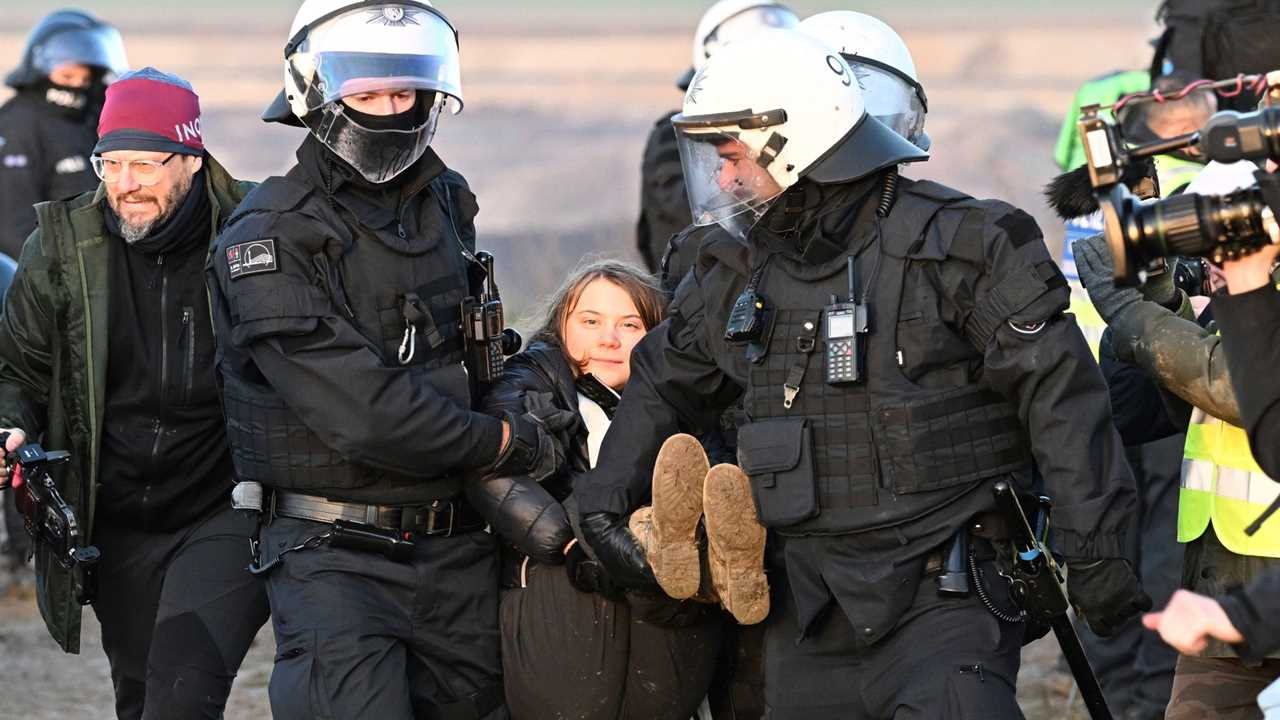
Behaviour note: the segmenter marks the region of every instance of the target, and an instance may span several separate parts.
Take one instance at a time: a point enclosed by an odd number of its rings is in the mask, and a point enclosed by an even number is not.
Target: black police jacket
[[[770,236],[767,217],[743,245],[726,237],[704,242],[697,264],[675,293],[670,318],[643,339],[632,355],[632,377],[602,449],[600,465],[579,482],[576,492],[583,512],[602,511],[624,514],[649,501],[649,473],[662,440],[683,427],[708,428],[731,402],[743,395],[749,423],[739,430],[739,460],[750,476],[761,519],[787,538],[785,562],[805,626],[833,596],[863,623],[868,642],[887,634],[915,590],[925,555],[977,513],[993,508],[990,480],[1008,476],[1027,488],[1033,461],[1055,501],[1056,544],[1068,557],[1121,557],[1126,523],[1134,500],[1133,481],[1113,425],[1101,373],[1072,317],[1064,314],[1070,295],[1031,217],[999,201],[978,201],[934,183],[903,180],[889,216],[877,219],[864,189],[824,187],[801,253],[794,242]],[[845,261],[852,253],[871,311],[865,384],[836,387],[824,382],[826,343],[820,338],[830,294],[846,295]],[[752,276],[763,267],[759,290],[775,313],[772,332],[765,330],[760,363],[747,361],[748,345],[727,343],[724,336],[731,308]],[[799,386],[791,408],[786,407],[784,385]],[[791,205],[784,195],[774,213]],[[799,186],[789,197],[813,191]]]
[[[44,93],[33,88],[21,91],[0,108],[0,251],[14,258],[19,257],[24,240],[36,229],[37,219],[33,205],[39,202],[67,199],[94,189],[99,183],[90,166],[90,156],[97,140],[96,117],[78,117],[46,100]]]
[[[471,410],[459,309],[469,290],[467,257],[473,249],[476,202],[466,183],[430,150],[392,184],[370,187],[310,136],[298,151],[299,164],[284,177],[271,177],[246,199],[219,238],[210,267],[228,436],[237,475],[276,487],[345,500],[389,504],[412,504],[454,495],[461,490],[460,472],[491,464],[500,452],[501,420]]]
[[[541,564],[557,564],[563,562],[562,550],[574,535],[568,512],[562,504],[572,493],[575,478],[590,468],[585,424],[580,424],[557,439],[566,450],[568,463],[562,473],[541,483],[526,477],[487,476],[467,483],[466,494],[471,506],[478,510],[502,539]],[[502,376],[486,393],[482,408],[496,416],[508,412],[520,414],[547,406],[578,413],[578,392],[574,374],[558,346],[535,340],[525,350],[509,359]]]
[[[1249,436],[1251,450],[1259,466],[1272,478],[1280,478],[1280,383],[1276,379],[1276,368],[1280,366],[1280,291],[1274,283],[1247,293],[1215,296],[1212,307],[1221,330],[1222,341],[1233,386],[1239,401],[1242,419]],[[1279,522],[1280,518],[1273,517],[1269,522]]]

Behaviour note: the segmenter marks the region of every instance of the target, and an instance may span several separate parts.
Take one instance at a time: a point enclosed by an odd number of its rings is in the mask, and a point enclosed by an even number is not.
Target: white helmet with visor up
[[[678,86],[683,90],[687,88],[693,76],[711,55],[735,39],[766,29],[787,29],[797,27],[799,17],[790,9],[773,0],[721,0],[709,8],[702,17],[695,32],[692,54],[692,66],[678,81]]]
[[[931,140],[923,130],[928,107],[925,91],[919,80],[914,61],[904,41],[888,24],[872,16],[852,11],[834,11],[817,14],[800,22],[799,29],[813,36],[839,51],[854,71],[863,92],[868,112],[899,134],[927,151]]]
[[[926,160],[928,155],[866,113],[862,93],[848,64],[833,50],[811,36],[793,30],[769,30],[742,39],[712,56],[696,75],[686,95],[682,113],[673,118],[695,225],[719,224],[736,237],[743,237],[775,199],[803,177],[822,184],[853,181],[900,163]]]
[[[307,0],[297,13],[285,51],[284,92],[263,117],[269,121],[289,122],[296,118],[337,155],[373,183],[392,180],[420,158],[432,140],[441,111],[447,107],[456,115],[463,107],[458,36],[450,21],[426,0]],[[416,118],[408,128],[376,129],[360,124],[340,100],[353,95],[396,90],[417,91]]]

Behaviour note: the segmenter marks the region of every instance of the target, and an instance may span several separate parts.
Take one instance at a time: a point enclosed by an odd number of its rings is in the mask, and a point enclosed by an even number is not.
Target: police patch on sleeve
[[[250,275],[277,271],[279,269],[274,238],[263,238],[227,247],[226,254],[229,278],[233,280]]]

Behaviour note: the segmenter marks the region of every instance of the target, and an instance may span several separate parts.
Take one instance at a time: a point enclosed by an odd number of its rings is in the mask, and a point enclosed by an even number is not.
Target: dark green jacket
[[[109,239],[101,209],[106,187],[70,200],[36,204],[39,226],[25,244],[0,322],[0,427],[21,427],[33,442],[38,438],[46,448],[71,450],[72,459],[57,479],[65,499],[75,507],[90,542],[94,525],[108,340],[109,254],[119,241]],[[43,548],[36,546],[37,602],[53,639],[68,653],[79,653],[81,609],[73,597],[69,576]],[[254,184],[235,180],[213,158],[205,156],[206,184],[215,218],[210,248],[219,228]]]

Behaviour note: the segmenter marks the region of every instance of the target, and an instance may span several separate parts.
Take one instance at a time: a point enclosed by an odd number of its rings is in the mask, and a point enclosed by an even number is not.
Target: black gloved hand
[[[583,543],[579,542],[573,544],[565,555],[564,560],[569,581],[572,586],[580,592],[591,594],[593,593],[616,599],[622,598],[624,594],[623,589],[615,585],[602,565],[588,554]]]
[[[597,512],[583,515],[580,524],[583,538],[588,544],[614,583],[625,588],[655,593],[662,592],[646,559],[644,551],[635,537],[628,528],[624,517],[608,512]]]
[[[1099,560],[1067,560],[1068,575],[1067,580],[1069,601],[1099,637],[1108,637],[1115,633],[1124,622],[1142,612],[1149,611],[1153,604],[1151,598],[1143,590],[1128,561],[1120,558],[1108,558]]]
[[[489,472],[500,475],[525,475],[541,483],[557,474],[565,467],[567,456],[563,444],[556,437],[556,433],[567,431],[579,421],[576,413],[554,408],[545,408],[520,415],[510,412],[503,414],[511,435]]]

